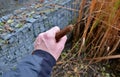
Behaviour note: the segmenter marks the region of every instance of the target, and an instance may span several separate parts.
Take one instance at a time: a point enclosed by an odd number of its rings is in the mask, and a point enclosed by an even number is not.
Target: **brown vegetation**
[[[95,58],[99,57],[98,60],[96,61],[100,61],[99,59],[105,59],[101,57],[106,57],[107,55],[108,59],[113,57],[114,56],[110,57],[110,55],[113,55],[117,49],[119,47],[120,41],[120,34],[119,36],[120,30],[120,0],[92,0],[88,10],[88,12],[86,16],[87,16],[85,20],[85,27],[83,32],[79,31],[80,32],[77,32],[79,28],[77,28],[75,29],[75,33],[73,34],[78,34],[83,33],[81,37],[77,37],[78,38],[83,40],[80,41],[79,54],[83,51],[88,53],[86,54],[90,54],[86,56],[88,58],[89,56],[92,60],[92,58]],[[78,21],[79,21],[83,20],[81,18],[81,11],[80,9]],[[116,58],[120,58],[120,54],[119,56],[118,54]],[[79,27],[82,25],[78,25]],[[83,0],[84,3],[85,0]],[[75,37],[76,39],[76,36],[74,36]],[[83,7],[82,5],[81,7]]]
[[[99,77],[97,76],[103,77],[110,77],[110,76],[114,77],[112,73],[108,76],[107,75],[109,74],[103,74],[103,69],[102,71],[102,66],[97,65],[97,68],[96,66],[96,62],[106,61],[105,64],[109,59],[113,59],[120,58],[120,51],[119,53],[120,47],[120,0],[91,0],[90,2],[86,0],[82,0],[80,5],[79,16],[77,19],[76,23],[80,23],[74,26],[73,37],[73,48],[63,53],[61,57],[60,61],[57,62],[57,66],[54,69],[53,76],[56,77],[60,77],[58,76],[62,75],[62,77],[82,77],[80,76],[87,77]],[[97,74],[99,70],[99,73],[102,72],[101,74]],[[93,64],[94,64],[94,66],[90,65]],[[86,74],[87,72],[87,76]]]

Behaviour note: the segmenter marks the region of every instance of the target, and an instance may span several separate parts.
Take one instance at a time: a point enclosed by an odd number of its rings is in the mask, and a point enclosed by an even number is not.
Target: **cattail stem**
[[[56,34],[55,38],[57,43],[63,36],[64,36],[73,30],[73,25],[70,25],[64,28],[64,29],[57,33]]]

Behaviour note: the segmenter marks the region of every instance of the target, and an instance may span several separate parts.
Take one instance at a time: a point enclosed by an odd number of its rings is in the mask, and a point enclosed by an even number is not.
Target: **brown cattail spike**
[[[67,34],[73,30],[73,25],[70,25],[64,28],[64,29],[57,33],[56,34],[55,38],[57,43],[63,36]]]

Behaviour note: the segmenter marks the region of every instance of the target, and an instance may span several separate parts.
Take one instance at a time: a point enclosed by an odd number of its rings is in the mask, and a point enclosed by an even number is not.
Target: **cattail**
[[[70,25],[64,28],[64,29],[57,33],[56,34],[55,38],[56,40],[57,43],[60,39],[61,38],[65,35],[72,31],[73,29],[73,25]]]

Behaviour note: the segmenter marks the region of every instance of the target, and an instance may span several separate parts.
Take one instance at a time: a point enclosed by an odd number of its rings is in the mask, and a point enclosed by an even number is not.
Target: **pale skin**
[[[43,33],[39,34],[34,43],[34,50],[40,50],[38,49],[43,50],[51,54],[55,59],[57,61],[60,55],[63,50],[67,39],[66,35],[63,37],[57,42],[56,41],[55,37],[56,33],[60,31],[60,28],[56,26],[47,31]]]

